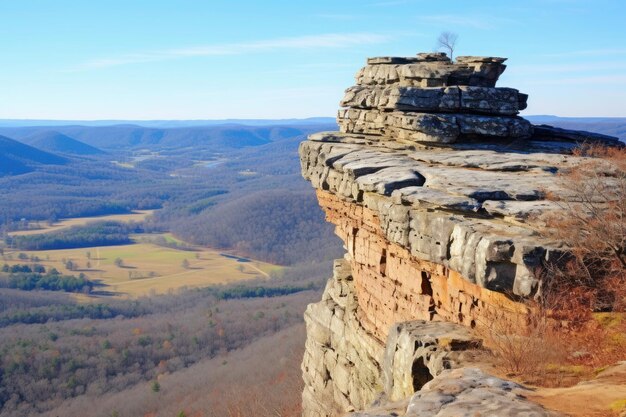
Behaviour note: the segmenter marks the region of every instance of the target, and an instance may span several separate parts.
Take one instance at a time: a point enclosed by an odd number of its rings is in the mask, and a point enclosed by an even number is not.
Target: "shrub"
[[[562,210],[549,216],[547,233],[567,246],[567,253],[547,265],[543,278],[547,285],[543,290],[545,302],[552,307],[572,311],[574,305],[579,309],[585,309],[590,313],[595,310],[614,311],[623,311],[626,306],[626,148],[606,148],[595,146],[585,146],[576,151],[577,156],[586,157],[582,163],[558,176],[565,193],[552,197]]]
[[[500,368],[506,372],[541,385],[567,385],[592,374],[595,369],[609,365],[626,356],[626,317],[623,313],[626,305],[626,149],[585,146],[574,152],[581,159],[578,165],[558,175],[563,193],[549,196],[561,209],[546,217],[546,237],[565,243],[565,249],[535,272],[541,276],[542,288],[536,300],[527,300],[526,315],[517,315],[504,311],[493,312],[482,328],[486,343]]]

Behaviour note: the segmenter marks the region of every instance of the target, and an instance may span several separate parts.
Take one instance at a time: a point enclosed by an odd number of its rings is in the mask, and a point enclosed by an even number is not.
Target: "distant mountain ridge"
[[[618,137],[622,142],[626,142],[626,118],[594,117],[563,117],[548,115],[536,115],[534,116],[522,116],[535,124],[545,124],[568,129],[588,131]]]
[[[37,133],[24,139],[23,142],[39,149],[51,152],[75,155],[94,155],[105,154],[102,150],[89,145],[54,130],[50,130]]]
[[[336,125],[335,117],[313,117],[302,119],[237,119],[203,120],[96,120],[89,121],[77,120],[48,120],[44,119],[36,120],[0,119],[0,134],[16,138],[20,140],[43,130],[57,130],[61,133],[96,147],[105,147],[109,144],[103,144],[102,139],[91,139],[92,134],[85,133],[87,128],[115,128],[117,133],[132,135],[134,139],[127,139],[128,143],[134,142],[136,146],[142,142],[148,145],[157,144],[165,137],[165,141],[182,136],[184,130],[176,131],[172,129],[200,129],[248,127],[248,128],[278,126],[318,127]],[[522,115],[534,124],[548,124],[564,128],[585,130],[619,137],[622,141],[626,141],[626,117],[564,117],[552,115]],[[96,136],[103,138],[105,130],[101,130]],[[156,129],[151,131],[140,132],[140,129]],[[163,129],[169,130],[165,133],[157,131]],[[114,146],[119,146],[122,141],[118,141]],[[131,133],[131,127],[138,130]],[[334,126],[327,130],[335,130]]]
[[[196,127],[205,126],[228,125],[260,126],[281,125],[287,124],[292,125],[326,124],[335,122],[335,117],[312,117],[300,119],[295,118],[287,119],[225,119],[203,120],[57,120],[35,119],[0,119],[0,127],[37,127],[78,126],[85,126],[96,127],[120,125],[131,125],[144,127],[163,128]]]
[[[17,175],[32,172],[37,165],[62,165],[68,162],[66,158],[46,152],[3,136],[0,136],[0,176],[9,175]]]
[[[140,148],[167,149],[201,146],[205,149],[220,151],[261,145],[301,135],[305,135],[322,130],[328,130],[337,129],[334,122],[327,124],[314,124],[294,125],[286,124],[263,126],[252,126],[228,124],[208,126],[165,128],[151,128],[133,125],[95,126],[60,126],[53,129],[59,133],[70,137],[91,146],[104,150],[135,149]],[[0,134],[6,135],[21,141],[27,141],[32,137],[46,131],[50,131],[50,127],[25,126],[27,127],[0,127]]]

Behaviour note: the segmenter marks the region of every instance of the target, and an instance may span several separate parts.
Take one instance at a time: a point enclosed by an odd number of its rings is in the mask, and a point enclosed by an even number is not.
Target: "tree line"
[[[133,222],[125,223],[110,221],[103,221],[101,222],[95,222],[82,226],[73,226],[67,229],[46,233],[30,235],[22,235],[7,237],[6,242],[8,245],[21,250],[48,250],[117,245],[128,244],[132,242],[130,236],[131,233],[142,233],[144,230],[142,224]]]
[[[47,271],[44,266],[37,264],[31,265],[14,265],[10,266],[4,263],[0,277],[0,286],[7,288],[17,289],[27,291],[40,290],[90,293],[95,284],[82,273],[78,276],[68,275],[64,275],[54,268]]]

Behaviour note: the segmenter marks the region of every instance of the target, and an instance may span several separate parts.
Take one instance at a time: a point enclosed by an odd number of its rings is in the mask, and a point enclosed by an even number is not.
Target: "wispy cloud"
[[[383,1],[378,1],[370,4],[370,6],[379,7],[383,7],[394,6],[403,5],[416,2],[414,1],[416,0],[381,0]]]
[[[73,70],[75,71],[104,68],[132,64],[180,59],[185,58],[236,55],[287,50],[346,48],[362,45],[386,43],[391,40],[391,36],[373,33],[349,33],[345,34],[325,34],[306,36],[281,38],[237,43],[215,44],[180,48],[157,51],[128,54],[115,57],[97,59],[85,62]]]
[[[575,77],[569,77],[563,78],[563,77],[552,79],[546,79],[528,80],[528,84],[547,85],[566,85],[570,84],[583,85],[592,85],[596,84],[600,85],[613,84],[626,84],[626,75],[620,74],[614,74],[612,75],[598,75]]]
[[[315,14],[316,17],[324,19],[342,21],[343,21],[355,20],[361,18],[363,17],[361,15],[353,14],[339,14],[325,13]]]
[[[518,65],[511,67],[510,72],[514,72],[518,74],[536,74],[559,73],[557,74],[574,73],[605,72],[618,70],[621,71],[626,71],[626,62],[622,61],[605,61],[597,62],[583,62],[567,64],[547,63],[548,64],[525,65]]]
[[[450,29],[454,29],[455,26],[467,27],[475,29],[492,29],[501,24],[510,24],[515,21],[506,18],[478,15],[472,15],[440,14],[435,15],[421,15],[417,18],[422,21],[444,25]]]
[[[597,49],[588,49],[576,50],[543,54],[543,56],[550,57],[571,57],[598,56],[602,56],[611,57],[617,55],[626,55],[626,48],[599,48]]]

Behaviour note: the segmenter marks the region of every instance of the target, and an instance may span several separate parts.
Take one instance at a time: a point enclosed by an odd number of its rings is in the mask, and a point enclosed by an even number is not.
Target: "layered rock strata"
[[[534,271],[543,263],[561,255],[561,244],[543,235],[545,216],[561,207],[545,197],[552,193],[568,199],[555,174],[584,163],[584,158],[572,156],[569,151],[581,141],[616,144],[615,138],[542,126],[536,128],[516,114],[526,106],[526,96],[511,88],[495,88],[496,81],[505,68],[502,57],[460,57],[454,64],[442,54],[420,54],[409,58],[392,57],[372,58],[357,74],[357,85],[347,89],[338,118],[340,132],[325,132],[312,135],[299,147],[303,175],[317,190],[318,201],[346,247],[345,259],[338,262],[320,303],[310,305],[305,316],[308,334],[303,369],[305,384],[303,400],[304,416],[332,416],[348,411],[363,410],[374,402],[394,401],[407,398],[445,370],[462,366],[478,343],[470,329],[486,325],[501,313],[524,322],[525,307],[515,299],[534,296],[541,291],[541,283]],[[407,413],[425,399],[415,394]]]

